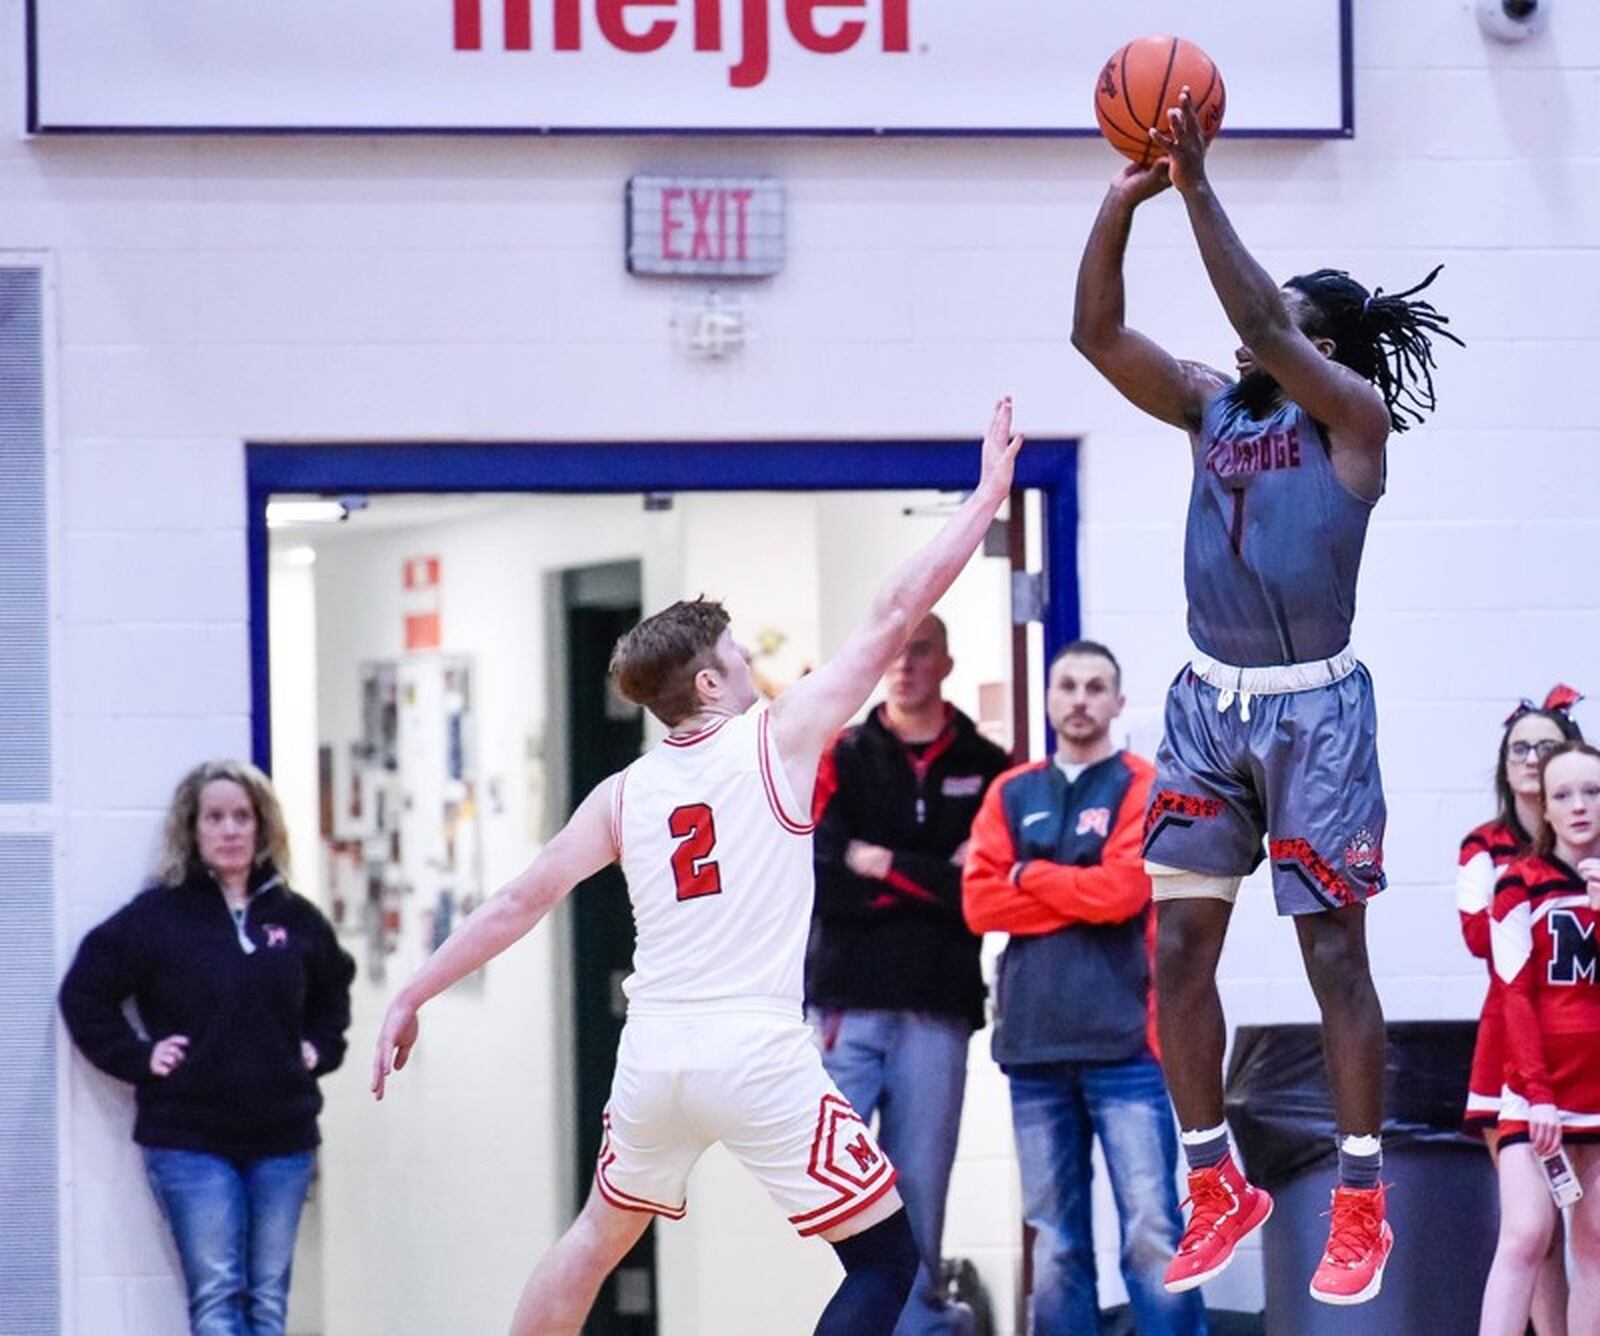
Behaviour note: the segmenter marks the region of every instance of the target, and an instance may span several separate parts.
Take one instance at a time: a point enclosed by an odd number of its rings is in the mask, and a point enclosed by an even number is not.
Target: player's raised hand
[[[418,1020],[416,1010],[401,992],[391,1003],[386,1013],[375,1050],[371,1088],[376,1099],[383,1099],[388,1074],[403,1069],[418,1038]]]
[[[1151,140],[1165,152],[1171,183],[1183,194],[1205,184],[1205,160],[1208,143],[1195,112],[1189,87],[1185,86],[1180,93],[1178,106],[1168,111],[1169,130],[1165,133],[1155,127],[1150,130]]]
[[[1171,184],[1168,161],[1163,157],[1146,166],[1130,163],[1112,179],[1111,189],[1132,208],[1167,189]]]
[[[979,486],[993,492],[1009,492],[1012,482],[1015,458],[1023,443],[1023,436],[1012,433],[1012,401],[1008,394],[998,402],[983,443],[981,476]]]

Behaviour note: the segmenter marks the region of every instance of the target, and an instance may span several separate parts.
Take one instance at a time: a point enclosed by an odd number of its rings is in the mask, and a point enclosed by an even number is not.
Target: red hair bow
[[[1504,726],[1508,727],[1524,715],[1534,711],[1568,713],[1573,705],[1584,699],[1583,695],[1575,689],[1565,684],[1557,684],[1548,692],[1541,706],[1524,697],[1506,718]]]

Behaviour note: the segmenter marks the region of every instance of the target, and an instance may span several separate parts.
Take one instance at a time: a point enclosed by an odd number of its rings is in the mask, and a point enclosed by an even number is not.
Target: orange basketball
[[[1225,104],[1225,88],[1218,68],[1202,49],[1185,39],[1162,35],[1133,39],[1111,56],[1101,71],[1095,91],[1095,112],[1100,129],[1110,145],[1142,167],[1164,155],[1148,137],[1149,128],[1170,132],[1167,111],[1178,106],[1179,93],[1187,85],[1202,131],[1209,142],[1221,127]]]

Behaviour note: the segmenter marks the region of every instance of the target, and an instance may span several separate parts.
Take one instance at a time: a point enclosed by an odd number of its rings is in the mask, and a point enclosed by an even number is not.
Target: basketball
[[[1095,90],[1095,112],[1101,132],[1113,147],[1139,165],[1146,167],[1164,154],[1149,138],[1148,130],[1153,127],[1165,133],[1171,132],[1166,113],[1177,106],[1180,92],[1187,85],[1202,132],[1209,142],[1221,127],[1225,105],[1225,87],[1218,67],[1200,47],[1182,38],[1162,35],[1142,37],[1129,42],[1112,55],[1101,71]]]

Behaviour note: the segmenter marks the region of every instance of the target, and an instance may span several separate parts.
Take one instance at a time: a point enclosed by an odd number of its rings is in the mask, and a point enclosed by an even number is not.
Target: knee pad
[[[1146,860],[1145,870],[1152,880],[1152,896],[1155,901],[1198,898],[1219,899],[1231,903],[1235,902],[1242,880],[1241,876],[1222,876],[1185,870]]]

